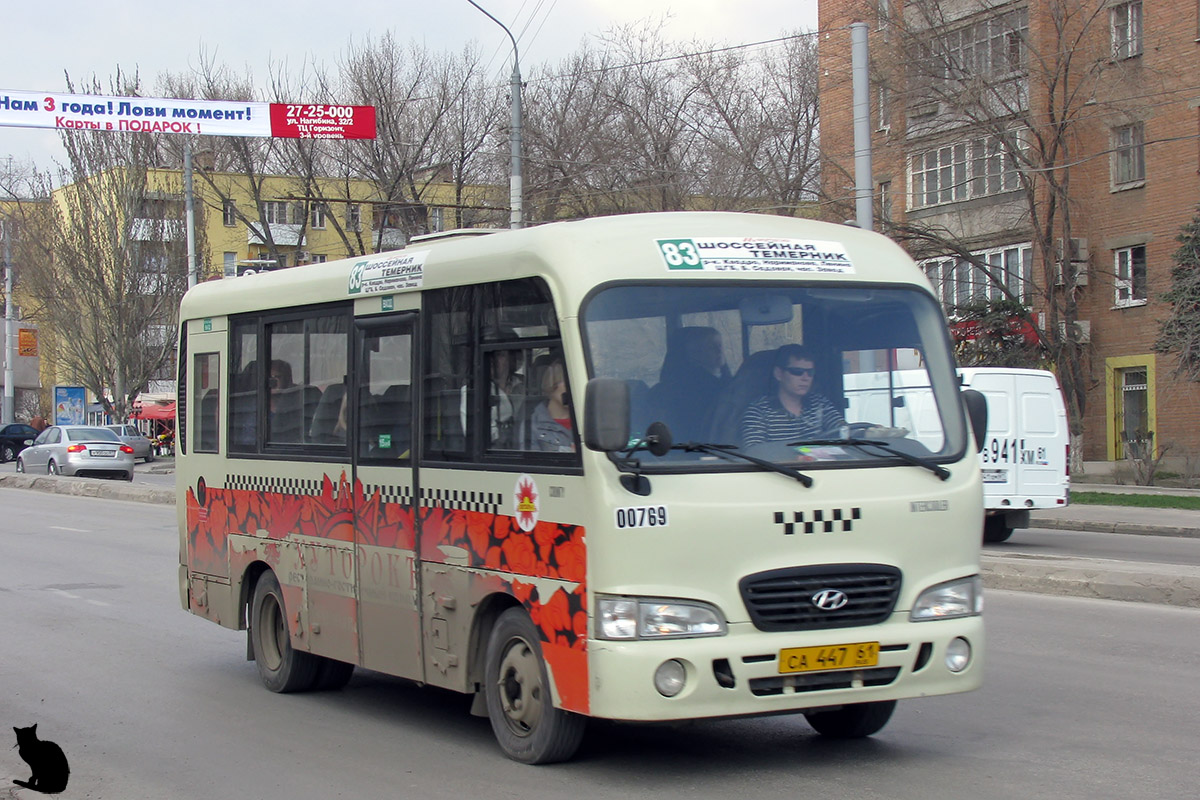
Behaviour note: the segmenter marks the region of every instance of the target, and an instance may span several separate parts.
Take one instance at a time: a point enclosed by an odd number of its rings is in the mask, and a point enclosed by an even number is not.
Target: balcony
[[[306,238],[304,234],[305,226],[301,224],[283,223],[273,223],[268,226],[271,237],[276,245],[289,246],[306,246]],[[262,229],[266,224],[261,222],[247,228],[247,237],[248,244],[257,245],[267,245],[266,241],[262,234]]]
[[[135,241],[182,241],[186,235],[184,221],[176,219],[148,218],[133,218],[130,230],[130,238]]]

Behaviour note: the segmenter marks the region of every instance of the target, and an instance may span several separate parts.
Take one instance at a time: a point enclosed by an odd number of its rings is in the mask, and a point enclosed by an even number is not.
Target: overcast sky
[[[66,72],[78,83],[97,75],[105,85],[118,66],[125,72],[139,71],[147,92],[154,92],[160,73],[184,71],[197,64],[201,48],[240,72],[248,68],[261,88],[266,85],[269,64],[303,65],[306,61],[333,64],[349,42],[391,31],[402,41],[415,40],[436,51],[457,51],[473,40],[488,54],[497,52],[491,68],[501,83],[511,71],[508,40],[502,29],[464,0],[307,0],[204,0],[198,3],[165,3],[161,0],[121,0],[111,3],[60,0],[50,5],[9,1],[3,17],[4,45],[0,52],[0,90],[64,91]],[[816,29],[816,0],[476,0],[517,36],[523,71],[535,65],[556,63],[591,36],[620,25],[668,16],[666,36],[683,44],[694,39],[725,45],[768,40],[792,31]],[[61,153],[54,131],[0,127],[0,158],[31,160],[43,170]]]

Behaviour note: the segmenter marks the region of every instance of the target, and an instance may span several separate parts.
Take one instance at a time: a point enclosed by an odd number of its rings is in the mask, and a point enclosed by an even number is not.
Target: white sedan
[[[134,449],[120,440],[116,433],[103,427],[78,425],[50,426],[34,439],[34,444],[17,454],[16,472],[45,472],[51,475],[113,477],[132,481],[134,472]]]

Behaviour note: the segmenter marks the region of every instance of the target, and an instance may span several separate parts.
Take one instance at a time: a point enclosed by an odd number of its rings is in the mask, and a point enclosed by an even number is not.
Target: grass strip
[[[1070,499],[1071,504],[1117,506],[1195,510],[1200,510],[1200,497],[1144,494],[1130,494],[1071,490]]]

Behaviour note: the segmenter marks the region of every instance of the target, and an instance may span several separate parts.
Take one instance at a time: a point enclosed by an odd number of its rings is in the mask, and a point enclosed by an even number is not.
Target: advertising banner
[[[53,424],[57,425],[80,424],[86,424],[86,387],[57,385],[54,388],[54,405]]]
[[[374,106],[307,104],[278,104],[257,102],[121,97],[0,90],[0,126],[128,132],[144,132],[246,137],[369,139],[376,137],[376,119]]]

